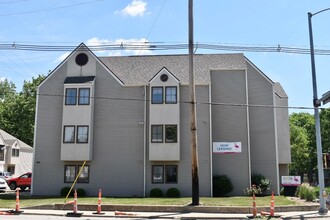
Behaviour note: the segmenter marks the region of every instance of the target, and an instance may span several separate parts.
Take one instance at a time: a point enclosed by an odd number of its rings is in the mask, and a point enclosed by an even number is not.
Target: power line
[[[281,46],[280,45],[274,46],[245,46],[235,45],[213,44],[199,43],[194,45],[197,49],[214,50],[229,51],[252,52],[261,52],[278,53],[301,54],[310,54],[310,48],[293,47]],[[142,43],[126,43],[122,42],[122,43],[107,44],[99,45],[92,45],[88,46],[90,50],[95,51],[127,50],[148,50],[152,51],[177,50],[188,50],[188,44],[184,43],[175,44],[155,43],[146,42]],[[70,51],[75,50],[78,46],[68,45],[44,45],[22,44],[15,43],[9,44],[3,43],[5,44],[0,44],[0,50],[15,50],[49,52],[54,51]],[[330,49],[315,49],[315,55],[330,55]]]
[[[260,108],[285,109],[290,109],[307,110],[311,110],[315,108],[313,107],[299,106],[279,106],[271,105],[251,104],[232,103],[206,102],[196,101],[196,104],[199,105],[221,106],[238,107]],[[107,97],[89,97],[95,100],[99,100],[118,101],[127,101],[146,102],[151,102],[151,100],[149,99],[129,98]],[[54,94],[38,93],[37,96],[57,97],[60,98],[66,97],[64,96],[66,95]],[[176,101],[179,103],[187,104],[191,104],[191,101]],[[330,108],[319,107],[319,109],[328,109]]]
[[[97,2],[103,1],[105,0],[95,0],[93,1],[84,2],[80,3],[77,3],[69,5],[61,6],[52,8],[36,10],[32,11],[19,12],[13,13],[4,14],[0,14],[0,17],[9,16],[20,15],[27,14],[31,14],[43,12],[55,10],[66,8],[89,4]],[[19,2],[18,0],[17,2]],[[7,3],[6,1],[5,3]]]

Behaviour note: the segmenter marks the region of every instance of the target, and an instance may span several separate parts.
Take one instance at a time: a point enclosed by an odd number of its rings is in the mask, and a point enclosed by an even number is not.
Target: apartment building
[[[188,55],[161,55],[137,56],[98,57],[85,45],[81,44],[62,62],[51,73],[38,87],[34,151],[32,195],[59,195],[61,188],[72,185],[81,170],[75,188],[84,188],[88,195],[96,195],[101,188],[104,195],[124,197],[130,196],[147,197],[153,188],[160,188],[165,191],[172,187],[179,189],[182,196],[191,196],[191,159]],[[195,54],[194,59],[194,66],[196,89],[196,106],[199,173],[199,190],[201,196],[212,196],[212,176],[217,175],[227,175],[232,181],[234,189],[230,195],[243,195],[243,189],[250,186],[252,173],[261,173],[272,181],[271,190],[279,194],[281,176],[288,175],[288,166],[290,159],[288,112],[287,106],[288,98],[280,84],[273,81],[242,54]]]

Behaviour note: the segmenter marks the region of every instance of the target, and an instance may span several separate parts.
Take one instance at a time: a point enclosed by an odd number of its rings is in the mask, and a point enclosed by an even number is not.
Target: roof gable
[[[20,148],[31,149],[33,148],[22,141],[18,139],[10,134],[1,129],[0,130],[0,134],[3,138],[6,143],[6,145],[12,146],[13,142],[14,144],[16,140]]]
[[[39,85],[39,87],[43,85],[52,75],[56,73],[58,69],[64,65],[70,59],[76,54],[78,53],[85,52],[92,56],[100,65],[106,69],[108,73],[116,79],[119,84],[123,85],[123,81],[122,81],[112,72],[110,70],[92,51],[83,43],[82,43],[74,50],[49,74]]]
[[[163,67],[160,71],[153,76],[149,81],[149,83],[153,83],[152,82],[158,75],[163,74],[164,74],[164,72],[168,74],[178,83],[180,82],[178,78],[174,77],[176,76],[174,75],[169,71],[168,70],[166,67]]]

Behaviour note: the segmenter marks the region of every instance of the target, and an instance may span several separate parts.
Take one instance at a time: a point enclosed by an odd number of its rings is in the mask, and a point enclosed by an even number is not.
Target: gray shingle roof
[[[174,75],[179,79],[182,84],[188,84],[189,80],[189,59],[188,55],[154,55],[150,56],[132,56],[98,57],[117,77],[123,81],[125,85],[146,85],[150,79],[162,69],[165,67]],[[244,54],[200,54],[194,55],[195,77],[195,84],[210,84],[210,70],[215,69],[247,69]]]
[[[19,144],[21,149],[26,149],[32,152],[33,150],[33,148],[22,141],[13,136],[5,131],[1,129],[0,130],[0,134],[3,138],[5,140],[6,144],[12,144],[17,140]]]
[[[73,83],[72,84],[76,83],[80,84],[78,83],[85,83],[94,81],[95,77],[96,76],[82,76],[78,77],[67,77],[64,82],[64,84],[69,84]]]
[[[276,82],[275,82],[274,86],[274,90],[277,94],[279,96],[282,98],[288,98],[287,94],[286,93],[280,83]]]

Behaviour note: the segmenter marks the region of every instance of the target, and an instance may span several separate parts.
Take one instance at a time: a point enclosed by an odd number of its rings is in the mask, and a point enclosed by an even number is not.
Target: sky
[[[46,75],[55,68],[72,51],[48,51],[22,50],[16,45],[59,46],[69,46],[76,47],[82,42],[89,46],[108,44],[122,44],[127,45],[147,42],[151,45],[169,45],[188,44],[188,0],[44,0],[0,0],[0,80],[8,79],[17,85],[17,90],[21,90],[24,80],[31,81],[32,77],[36,77],[40,74]],[[290,108],[289,112],[313,112],[305,108],[312,107],[313,98],[310,54],[296,53],[304,49],[309,49],[308,12],[314,13],[330,7],[330,0],[230,0],[194,0],[194,44],[199,45],[208,44],[213,45],[208,49],[196,46],[195,54],[216,53],[242,53],[264,73],[275,82],[280,82],[289,97],[289,106],[298,108]],[[322,51],[330,50],[330,9],[312,17],[314,48]],[[330,61],[330,55],[322,55],[316,54],[316,73],[319,98],[330,89],[329,77]],[[188,54],[188,47],[183,49],[151,50],[120,50],[92,51],[99,56],[149,55],[166,54]],[[273,47],[281,50],[257,52],[254,47],[260,48]],[[217,49],[214,45],[221,46],[231,46],[228,50]],[[299,48],[288,54],[282,48]],[[245,52],[242,47],[250,48]],[[329,104],[321,107],[329,108]],[[3,45],[13,45],[8,48]]]

